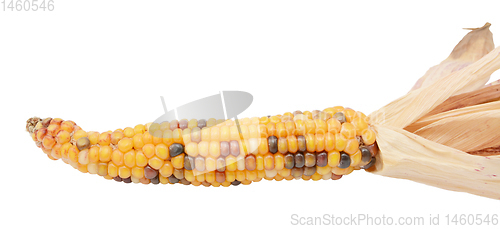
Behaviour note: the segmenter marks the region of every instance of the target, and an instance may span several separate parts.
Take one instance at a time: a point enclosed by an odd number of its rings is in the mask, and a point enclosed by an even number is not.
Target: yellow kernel
[[[143,138],[143,134],[141,133],[137,133],[139,134],[135,134],[132,139],[133,143],[133,147],[136,149],[142,149],[142,148],[144,145]]]
[[[330,151],[332,152],[328,152],[328,165],[333,168],[334,167],[335,167],[339,164],[340,160],[340,153],[337,151]]]
[[[76,131],[73,135],[73,139],[76,140],[77,140],[82,137],[87,137],[87,132],[86,132],[82,130],[80,130]]]
[[[174,143],[184,144],[183,141],[182,134],[182,130],[178,128],[172,131],[172,135]]]
[[[238,131],[238,126],[234,125],[232,126],[230,126],[229,129],[230,140],[240,140],[239,129]]]
[[[220,143],[217,141],[211,141],[210,144],[209,148],[209,152],[210,156],[213,156],[211,157],[216,158],[220,156]],[[212,128],[214,128],[213,126]]]
[[[135,134],[142,134],[146,131],[146,127],[142,124],[139,124],[135,126],[134,129],[133,128]]]
[[[249,137],[252,138],[259,138],[261,137],[259,131],[259,126],[254,124],[252,124],[248,126],[249,133]]]
[[[194,142],[189,142],[191,143],[186,144],[185,149],[186,154],[190,156],[195,157],[198,155],[198,144]]]
[[[63,144],[69,142],[71,139],[70,133],[64,130],[62,130],[57,134],[56,139],[56,141],[61,144]]]
[[[269,153],[268,144],[267,138],[260,138],[258,149],[258,153],[263,155],[267,153],[268,151]]]
[[[219,132],[220,130],[220,141],[229,141],[230,139],[230,126],[224,125],[225,126],[221,126]]]
[[[278,170],[278,174],[282,176],[282,177],[286,177],[291,175],[291,169],[287,169],[285,168],[281,170]]]
[[[98,143],[99,133],[97,132],[91,131],[93,132],[88,132],[88,138],[90,142],[91,145],[94,145]]]
[[[343,151],[345,148],[347,144],[347,139],[341,134],[339,133],[335,135],[335,149],[338,151]]]
[[[102,162],[109,162],[111,159],[112,152],[112,148],[109,146],[101,146],[99,152],[99,160]]]
[[[133,142],[131,138],[126,137],[126,138],[121,139],[118,143],[118,149],[123,152],[127,152],[131,150],[133,147]]]
[[[205,175],[205,180],[213,185],[213,184],[215,181],[215,172],[213,171],[209,171],[211,172],[207,172]]]
[[[108,165],[108,172],[107,172],[109,176],[113,177],[117,177],[118,175],[118,168],[114,163],[110,162]]]
[[[360,150],[357,150],[354,154],[350,155],[351,160],[351,164],[350,166],[354,167],[359,165],[361,161],[362,155]]]
[[[350,166],[350,167],[343,169],[336,167],[332,167],[332,173],[336,175],[347,175],[351,173],[354,169],[354,167]]]
[[[122,132],[116,131],[112,133],[111,134],[111,143],[116,145],[124,136],[124,134]]]
[[[306,133],[306,128],[304,120],[298,119],[294,121],[295,125],[295,135],[299,136],[300,135],[305,135]]]
[[[314,134],[308,134],[304,137],[306,138],[306,143],[307,151],[310,152],[315,152],[316,150],[316,141],[315,137],[316,138]]]
[[[259,124],[267,124],[271,121],[270,120],[267,116],[262,116],[264,117],[259,118]]]
[[[325,135],[324,139],[325,143],[325,151],[329,152],[335,149],[335,135],[333,133],[329,132],[328,131]]]
[[[282,170],[283,168],[284,170],[284,157],[282,153],[278,153],[274,154],[274,169],[276,169],[278,171]]]
[[[83,173],[87,173],[88,172],[87,165],[82,164],[78,164],[77,167],[78,170]]]
[[[237,161],[235,157],[231,155],[230,155],[225,158],[226,162],[226,171],[236,171],[237,169]]]
[[[352,124],[354,125],[356,132],[357,135],[361,135],[363,131],[364,130],[368,128],[368,125],[364,119],[357,117],[353,119]]]
[[[342,124],[341,130],[340,132],[345,138],[350,139],[354,138],[356,135],[356,130],[353,124],[347,122]]]
[[[144,143],[144,145],[147,144],[152,144],[153,142],[153,135],[152,135],[148,132],[147,132],[143,134],[142,137],[142,143]]]
[[[86,149],[79,152],[78,160],[78,164],[79,163],[83,165],[85,165],[89,163],[90,162],[88,153],[88,149]]]
[[[192,129],[198,126],[198,121],[195,119],[191,119],[188,123],[188,128],[191,129]]]
[[[144,154],[147,158],[152,158],[155,154],[156,148],[155,150],[155,145],[151,144],[147,144],[142,147],[142,150]],[[160,142],[159,144],[161,144]]]
[[[315,136],[315,142],[316,148],[316,152],[320,152],[324,151],[325,147],[325,138],[323,134],[317,133]]]
[[[263,156],[264,162],[264,168],[267,170],[273,170],[275,166],[274,165],[274,158],[273,154],[269,153],[267,153]]]
[[[161,123],[160,124],[159,130],[160,129],[162,131],[164,131],[170,128],[170,123],[166,121],[165,121]]]
[[[215,125],[216,125],[216,119],[212,118],[211,118],[207,120],[206,127],[210,128],[211,127]]]
[[[98,144],[101,146],[106,146],[110,144],[111,140],[111,134],[106,132],[100,134],[98,140]]]
[[[161,142],[168,146],[172,145],[174,142],[173,135],[173,131],[169,129],[162,131],[161,134],[162,138]],[[159,144],[158,142],[157,144]]]
[[[212,171],[216,170],[216,161],[215,159],[211,157],[207,157],[206,159],[205,157],[205,170],[208,171]]]
[[[362,138],[365,145],[370,145],[374,143],[375,143],[376,137],[375,132],[373,130],[369,129],[365,129],[362,133]]]
[[[356,114],[356,111],[352,110],[354,109],[346,108],[343,112],[346,118],[347,123],[348,122],[352,122],[352,121]]]
[[[316,129],[316,125],[314,120],[310,119],[309,119],[305,121],[305,125],[306,133],[309,134],[315,134]]]
[[[123,130],[124,136],[128,138],[132,138],[134,134],[135,134],[134,129],[130,128],[132,127],[128,127]]]
[[[345,149],[343,151],[350,155],[352,155],[358,151],[359,144],[357,140],[355,139],[349,139],[347,142]]]
[[[341,124],[338,120],[334,118],[331,118],[327,120],[327,128],[328,132],[330,132],[334,134],[339,133],[341,129],[342,125]]]
[[[92,146],[89,150],[89,161],[93,163],[95,163],[99,161],[99,151],[100,151],[99,147],[95,146]]]
[[[133,167],[131,171],[132,178],[133,177],[134,177],[138,179],[139,179],[144,177],[144,168],[140,167]]]
[[[321,175],[331,174],[331,167],[327,165],[327,166],[322,167],[316,166],[317,171],[316,172]]]
[[[97,174],[101,176],[105,176],[108,175],[108,163],[106,163],[100,162],[102,163],[98,163],[98,170]]]
[[[264,155],[262,155],[258,154],[260,155],[256,155],[256,170],[264,170]]]
[[[240,181],[240,182],[244,181],[246,177],[245,175],[245,171],[243,171],[237,170],[239,171],[235,171],[236,176],[236,180]]]
[[[142,151],[138,150],[135,155],[136,157],[135,162],[138,167],[145,167],[148,163],[148,159],[144,154]]]
[[[151,158],[148,161],[149,166],[154,169],[158,170],[163,166],[164,162],[163,160],[155,156]]]
[[[278,138],[283,137],[287,137],[287,131],[285,125],[285,123],[283,122],[279,122],[275,124],[276,129],[276,133]]]
[[[161,144],[161,143],[155,146],[155,155],[159,158],[165,160],[169,158],[169,149],[165,144]]]
[[[182,169],[184,164],[184,154],[179,154],[181,155],[178,155],[172,158],[171,159],[172,166],[176,169]]]
[[[134,150],[130,150],[130,151],[124,154],[124,162],[125,166],[129,167],[130,168],[134,167],[136,164],[136,152]]]
[[[119,172],[118,170],[119,175],[122,179],[129,178],[131,176],[131,172],[130,168],[129,168],[125,166],[121,166],[120,168],[119,166]]]
[[[327,121],[325,121],[321,119],[316,119],[314,120],[316,128],[315,133],[318,134],[326,134],[324,133],[328,132],[328,126],[326,122]]]
[[[235,171],[230,171],[226,170],[225,173],[226,181],[231,182],[235,181],[236,179],[236,175]]]
[[[240,125],[240,138],[243,139],[249,139],[250,137],[249,133],[248,126],[244,125]]]
[[[191,129],[187,128],[183,130],[182,131],[182,137],[184,144],[187,144],[191,142]]]
[[[158,123],[153,123],[149,126],[148,131],[148,132],[153,133],[158,130],[160,130],[160,124]]]
[[[173,173],[173,169],[174,169],[171,162],[170,161],[166,161],[159,171],[159,172],[162,176],[167,177],[171,176]]]
[[[276,127],[275,123],[271,122],[269,122],[266,126],[267,131],[269,136],[277,136],[276,131]]]
[[[190,182],[193,182],[195,179],[195,177],[192,170],[184,170],[184,179],[185,179]]]
[[[117,149],[112,152],[112,157],[111,159],[113,163],[117,166],[119,166],[123,165],[123,155],[122,151],[121,151]]]

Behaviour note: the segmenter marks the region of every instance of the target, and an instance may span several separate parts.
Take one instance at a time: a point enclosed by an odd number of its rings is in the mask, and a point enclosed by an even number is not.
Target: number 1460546
[[[2,0],[1,3],[1,9],[4,11],[53,11],[54,9],[54,0]]]

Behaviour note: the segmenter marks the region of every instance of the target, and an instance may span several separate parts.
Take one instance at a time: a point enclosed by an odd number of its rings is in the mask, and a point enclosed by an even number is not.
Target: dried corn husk
[[[459,150],[428,140],[399,128],[381,125],[374,125],[378,137],[377,142],[381,151],[376,164],[374,173],[385,176],[407,179],[441,188],[449,190],[466,192],[495,199],[500,199],[500,156],[491,156],[487,157],[471,155]]]
[[[489,29],[491,25],[490,23],[486,23],[483,27],[477,28],[465,28],[468,30],[472,30],[457,44],[448,58],[443,61],[438,65],[431,67],[415,84],[412,89],[413,90],[430,85],[438,79],[444,77],[469,65],[475,62],[494,49],[492,34]],[[483,84],[487,82],[487,79]],[[462,93],[467,91],[462,91]]]
[[[411,180],[450,190],[466,192],[500,200],[500,155],[484,156],[474,155],[466,152],[500,145],[500,134],[496,133],[500,126],[500,102],[486,100],[463,107],[432,114],[428,114],[453,96],[465,92],[474,92],[483,87],[493,72],[500,68],[500,47],[497,47],[483,57],[461,69],[444,76],[442,72],[433,74],[437,76],[421,87],[412,91],[369,115],[370,122],[377,134],[377,142],[381,152],[377,157],[377,162],[370,172],[380,175]]]

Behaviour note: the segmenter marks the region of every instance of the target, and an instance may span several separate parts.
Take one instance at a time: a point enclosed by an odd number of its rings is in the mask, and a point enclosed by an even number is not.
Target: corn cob
[[[133,128],[129,127],[101,133],[93,131],[86,132],[74,122],[55,118],[40,119],[36,117],[28,119],[26,128],[37,145],[51,159],[55,160],[59,159],[84,173],[96,174],[107,179],[128,183],[158,184],[177,183],[208,186],[224,186],[248,184],[262,180],[290,180],[294,179],[315,180],[337,180],[355,170],[370,168],[375,162],[375,157],[378,152],[375,135],[364,114],[348,108],[337,106],[322,110],[287,113],[280,115],[229,120],[174,120],[169,122],[140,124]]]

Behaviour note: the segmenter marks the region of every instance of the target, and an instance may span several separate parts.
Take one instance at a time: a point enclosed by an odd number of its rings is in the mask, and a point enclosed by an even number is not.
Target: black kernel
[[[158,174],[157,176],[151,179],[150,180],[152,184],[156,184],[155,185],[160,183],[159,176]]]
[[[351,160],[349,155],[344,152],[340,152],[340,161],[338,165],[339,168],[344,169],[349,167],[351,163]]]
[[[174,184],[179,182],[179,178],[178,180],[175,176],[172,175],[168,177],[169,182]]]
[[[184,151],[184,147],[183,145],[178,143],[176,143],[172,144],[169,148],[169,151],[170,157],[174,157],[179,155],[183,153]]]
[[[269,151],[274,154],[275,153],[278,151],[278,140],[276,136],[270,136],[268,139],[268,141]]]
[[[376,160],[376,159],[374,156],[369,163],[367,165],[359,167],[362,169],[367,169],[371,167],[375,164]]]
[[[305,161],[304,154],[302,153],[296,153],[295,156],[295,167],[297,168],[301,168],[305,165]]]

